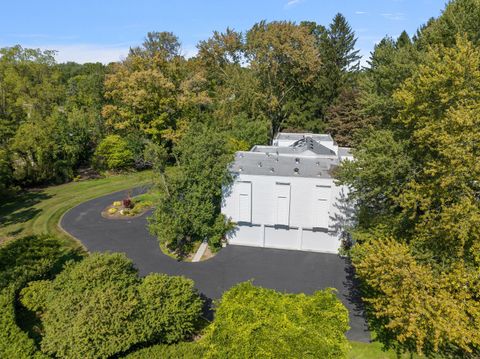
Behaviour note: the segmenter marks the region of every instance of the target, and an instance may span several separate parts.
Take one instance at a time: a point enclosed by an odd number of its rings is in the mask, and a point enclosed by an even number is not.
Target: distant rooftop
[[[281,132],[276,135],[275,139],[286,140],[299,140],[303,138],[308,137],[312,138],[317,141],[326,141],[333,142],[333,139],[330,134],[324,134],[302,133],[289,133]]]
[[[271,146],[254,146],[251,151],[254,152],[258,152],[274,154],[278,154],[295,155],[300,154],[305,155],[305,152],[308,151],[312,152],[312,155],[331,156],[336,156],[336,153],[332,150],[320,144],[315,140],[310,137],[306,137],[298,140],[291,145],[287,147]]]
[[[338,155],[342,157],[348,157],[352,156],[351,149],[352,148],[344,147],[339,147],[338,150]]]

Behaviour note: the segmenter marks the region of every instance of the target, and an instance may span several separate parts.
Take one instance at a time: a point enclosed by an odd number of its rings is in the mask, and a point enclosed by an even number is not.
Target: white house
[[[226,237],[229,244],[333,253],[337,253],[340,246],[342,231],[348,213],[347,188],[340,186],[336,186],[330,172],[342,160],[352,158],[348,148],[338,147],[330,135],[303,133],[299,134],[289,133],[279,133],[274,140],[272,146],[255,146],[249,151],[237,152],[230,169],[235,179],[231,187],[225,189],[222,212],[236,224],[236,228]]]

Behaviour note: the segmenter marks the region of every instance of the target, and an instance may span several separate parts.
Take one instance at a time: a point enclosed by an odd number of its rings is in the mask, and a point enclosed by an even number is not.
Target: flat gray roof
[[[254,146],[251,151],[254,152],[258,152],[274,154],[287,154],[292,155],[301,154],[306,151],[310,151],[314,154],[324,156],[331,156],[335,157],[337,156],[334,151],[320,144],[316,141],[310,137],[306,137],[298,140],[292,145],[287,147],[269,146]]]
[[[237,152],[235,159],[229,169],[234,173],[254,175],[281,176],[293,176],[319,178],[331,178],[330,170],[338,164],[338,159],[334,158],[329,158],[309,157],[279,156],[275,154],[268,154],[261,152]]]
[[[333,139],[330,134],[323,134],[301,133],[291,133],[281,132],[276,135],[275,139],[290,140],[297,140],[301,139],[305,137],[310,137],[318,141],[329,141],[333,142]]]
[[[339,156],[343,157],[348,156],[352,156],[351,152],[351,148],[345,147],[339,147],[338,152]]]

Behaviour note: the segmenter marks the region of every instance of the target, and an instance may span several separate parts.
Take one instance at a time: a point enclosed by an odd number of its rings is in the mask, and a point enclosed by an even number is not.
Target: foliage
[[[206,347],[205,358],[278,358],[282,357],[297,358],[339,358],[346,357],[349,346],[344,334],[348,328],[348,312],[331,290],[319,291],[310,296],[303,294],[283,294],[276,291],[253,286],[250,282],[245,282],[237,285],[224,293],[216,312],[215,320],[208,329],[205,336],[200,344]]]
[[[479,319],[478,301],[479,283],[480,212],[478,178],[480,174],[478,145],[480,109],[480,50],[476,44],[467,40],[476,34],[454,35],[454,42],[439,42],[425,46],[421,37],[432,31],[441,31],[436,26],[448,24],[453,16],[448,7],[456,8],[475,3],[460,1],[458,5],[448,5],[444,15],[437,21],[431,22],[411,44],[407,36],[401,36],[395,44],[384,41],[373,56],[375,61],[382,59],[366,76],[367,80],[385,79],[385,90],[382,94],[378,85],[373,86],[362,99],[369,104],[368,110],[380,119],[372,131],[363,131],[358,149],[354,150],[355,161],[343,164],[338,172],[339,181],[351,187],[359,209],[358,226],[354,234],[357,244],[352,256],[357,272],[362,280],[372,322],[382,342],[401,351],[413,351],[430,356],[438,355],[446,357],[478,357],[479,339],[477,335]],[[413,67],[410,57],[419,59]]]
[[[0,149],[0,194],[5,194],[6,190],[7,191],[10,186],[12,181],[13,173],[10,162],[9,153],[4,149]]]
[[[157,345],[142,349],[134,352],[125,357],[125,359],[149,359],[153,358],[172,359],[195,359],[202,358],[204,354],[204,350],[202,346],[195,342],[180,342],[180,343],[168,345]]]
[[[95,151],[95,158],[96,166],[101,169],[118,170],[126,169],[133,164],[133,152],[129,147],[129,143],[119,135],[109,135],[102,140]]]
[[[203,124],[191,128],[181,141],[174,149],[174,155],[177,159],[177,165],[166,171],[162,195],[154,213],[150,220],[150,230],[158,236],[160,242],[166,244],[171,250],[176,251],[180,257],[187,254],[192,244],[197,241],[208,240],[213,247],[219,247],[221,239],[230,227],[220,210],[222,197],[222,189],[229,184],[231,180],[227,167],[232,157],[226,150],[227,142],[222,133],[218,133]]]
[[[480,307],[478,295],[480,287],[478,270],[472,270],[460,265],[448,272],[437,273],[429,264],[423,264],[416,259],[407,245],[388,237],[378,237],[356,248],[354,259],[357,271],[368,287],[366,300],[370,304],[376,331],[381,341],[395,347],[398,341],[398,347],[404,350],[415,351],[429,355],[440,351],[445,355],[451,357],[461,357],[479,354],[478,350],[480,342]]]
[[[29,236],[9,242],[0,247],[0,356],[7,358],[43,358],[44,356],[38,351],[34,341],[18,327],[15,314],[17,291],[24,286],[27,281],[50,277],[53,273],[57,272],[61,265],[67,258],[71,258],[74,253],[66,251],[62,246],[61,242],[54,238]]]
[[[179,277],[169,277],[165,275],[149,275],[142,282],[138,277],[131,261],[122,254],[92,254],[79,263],[68,263],[60,274],[52,281],[34,282],[21,291],[21,302],[31,310],[42,308],[41,317],[44,330],[40,347],[44,353],[58,357],[79,358],[92,358],[109,356],[126,351],[135,344],[154,342],[170,343],[184,338],[191,334],[195,328],[195,323],[201,311],[202,303],[193,286],[193,281]]]
[[[325,118],[328,124],[327,131],[335,140],[339,146],[343,146],[352,147],[354,144],[354,139],[358,131],[365,129],[367,126],[367,120],[360,114],[361,107],[360,107],[358,91],[349,89],[343,89],[336,99],[326,110]]]

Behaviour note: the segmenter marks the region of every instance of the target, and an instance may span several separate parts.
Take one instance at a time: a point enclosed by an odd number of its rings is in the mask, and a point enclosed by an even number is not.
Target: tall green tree
[[[297,25],[290,22],[274,22],[268,23],[263,21],[254,25],[246,34],[246,57],[251,69],[260,82],[260,90],[264,97],[263,104],[266,116],[271,122],[271,137],[283,128],[288,126],[287,121],[299,111],[297,99],[304,90],[314,85],[321,67],[321,62],[318,49],[315,42],[315,38],[311,35],[307,27]]]
[[[356,160],[342,165],[338,177],[351,188],[360,208],[359,226],[354,236],[358,240],[353,258],[359,274],[364,281],[365,292],[375,324],[375,329],[382,341],[400,349],[432,355],[436,353],[448,357],[478,357],[479,338],[477,334],[480,317],[478,305],[480,262],[480,220],[479,187],[476,179],[480,176],[478,137],[480,133],[480,51],[465,37],[458,36],[454,47],[434,46],[422,56],[421,62],[393,95],[397,115],[391,122],[390,130],[377,130],[367,136],[355,152]]]
[[[191,250],[193,243],[200,241],[208,241],[213,248],[220,248],[222,238],[230,227],[225,217],[221,212],[222,191],[231,181],[227,166],[232,159],[232,151],[228,149],[227,137],[206,125],[198,124],[191,127],[182,139],[172,151],[176,159],[176,165],[166,170],[162,196],[150,221],[150,230],[158,236],[161,245],[165,245],[181,258]]]

